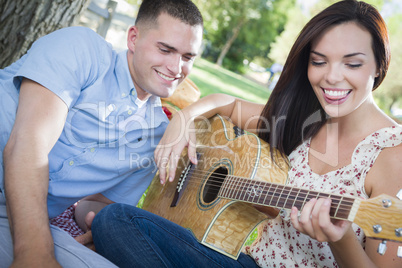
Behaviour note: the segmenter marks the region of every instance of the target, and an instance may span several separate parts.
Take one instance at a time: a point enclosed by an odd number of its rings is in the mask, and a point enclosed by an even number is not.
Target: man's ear
[[[127,45],[128,49],[132,52],[134,52],[135,48],[135,45],[138,38],[139,32],[138,28],[134,25],[135,26],[131,26],[128,30],[127,39]]]

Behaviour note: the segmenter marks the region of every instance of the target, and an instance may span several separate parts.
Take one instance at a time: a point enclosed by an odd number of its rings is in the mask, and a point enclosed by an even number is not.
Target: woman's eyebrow
[[[354,52],[356,53],[352,53],[344,55],[344,58],[348,58],[359,55],[365,55],[363,56],[367,55],[361,52]],[[316,51],[311,51],[312,54],[315,54],[322,57],[326,57],[325,55]]]

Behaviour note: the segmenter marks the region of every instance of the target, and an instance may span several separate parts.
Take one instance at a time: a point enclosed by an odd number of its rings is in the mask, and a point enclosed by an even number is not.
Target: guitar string
[[[294,188],[294,187],[287,185],[276,183],[267,182],[267,181],[254,180],[244,177],[237,176],[231,175],[225,175],[221,174],[225,177],[220,176],[216,176],[210,175],[208,178],[208,183],[209,181],[213,182],[208,184],[214,186],[216,186],[218,190],[223,183],[223,181],[229,177],[237,178],[243,181],[244,182],[249,182],[253,184],[260,183],[260,184],[275,185],[276,187],[289,188]],[[214,172],[207,172],[202,171],[200,172],[192,172],[191,175],[198,175],[201,177],[196,177],[194,178],[197,180],[193,181],[198,183],[203,180],[208,176],[208,173],[210,174],[214,174]],[[313,191],[306,189],[300,188],[301,191],[304,191],[318,193],[322,195],[326,195],[341,199],[349,198],[354,200],[354,198],[352,197],[345,197],[341,195],[331,194],[317,191]],[[226,189],[230,189],[234,190],[231,188],[227,188],[226,186]],[[216,184],[211,184],[214,183]]]
[[[285,185],[266,182],[264,181],[255,181],[243,177],[221,174],[227,178],[231,176],[243,180],[242,185],[237,185],[233,186],[231,183],[229,187],[225,187],[226,191],[241,191],[239,195],[246,194],[243,184],[251,182],[252,183],[259,182],[263,184],[271,184],[268,190],[263,189],[262,194],[264,195],[272,196],[270,204],[261,203],[270,206],[272,202],[272,198],[275,198],[276,203],[275,207],[285,207],[289,200],[292,201],[295,206],[303,207],[306,200],[309,200],[314,197],[316,198],[325,196],[331,198],[332,202],[331,205],[331,209],[335,209],[337,212],[335,216],[348,214],[353,203],[354,199],[350,197],[345,197],[338,195],[325,193],[303,189],[298,189],[296,195],[291,194],[289,193],[285,202],[278,202],[281,200],[279,193],[287,192],[293,192],[293,187]],[[216,176],[210,175],[206,184],[210,187],[207,191],[217,195],[222,187],[222,182],[225,178],[221,176]],[[214,174],[214,172],[207,172],[205,171],[197,172],[191,171],[191,177],[196,179],[192,179],[188,182],[193,183],[200,183],[208,174]],[[297,197],[300,195],[300,191],[306,192],[304,196],[302,192],[301,198]],[[272,192],[268,191],[272,188],[276,189]],[[252,201],[243,199],[245,201],[251,202]],[[202,177],[194,176],[198,174]],[[280,190],[278,192],[277,190],[279,186]],[[272,185],[276,185],[273,188]],[[303,201],[299,200],[303,198]],[[289,188],[291,189],[284,189]]]
[[[249,182],[253,184],[255,184],[259,182],[260,184],[275,185],[278,189],[278,187],[287,188],[294,188],[294,187],[287,185],[276,183],[271,183],[266,181],[252,180],[248,178],[238,176],[230,175],[223,175],[227,178],[229,177],[238,178],[244,182]],[[353,203],[354,199],[353,197],[345,197],[341,195],[332,194],[316,191],[311,191],[307,189],[304,189],[300,188],[300,191],[306,191],[310,193],[312,192],[317,194],[324,195],[333,196],[334,200],[347,199],[351,199],[350,203]],[[223,183],[224,177],[212,175],[208,177],[208,182],[213,182],[208,184],[211,186],[216,186],[216,189],[219,189]],[[198,183],[203,180],[208,176],[208,172],[192,172],[191,175],[199,175],[202,177],[195,177],[196,181],[193,181]],[[233,188],[230,188],[226,187],[226,189],[233,190]],[[210,172],[210,174],[215,174],[212,172]],[[220,190],[217,191],[213,193],[216,193]]]

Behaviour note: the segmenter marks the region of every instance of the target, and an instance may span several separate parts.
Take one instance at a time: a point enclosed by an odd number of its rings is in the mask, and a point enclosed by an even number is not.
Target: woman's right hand
[[[194,122],[194,118],[188,116],[182,111],[178,111],[171,120],[165,132],[154,153],[156,163],[159,170],[160,181],[163,185],[166,181],[166,175],[171,183],[174,180],[176,168],[182,152],[185,147],[188,147],[188,155],[190,160],[193,164],[197,164],[196,149],[196,138]]]

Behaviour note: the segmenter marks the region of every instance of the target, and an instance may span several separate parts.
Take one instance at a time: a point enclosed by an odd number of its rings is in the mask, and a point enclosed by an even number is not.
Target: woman
[[[291,165],[288,182],[292,186],[365,199],[374,197],[384,193],[394,197],[402,186],[401,174],[402,150],[402,127],[383,113],[374,103],[372,91],[380,85],[386,75],[390,58],[388,37],[385,23],[376,9],[364,2],[342,1],[329,7],[317,15],[304,27],[290,52],[281,76],[265,107],[220,94],[206,97],[174,117],[155,153],[155,157],[160,170],[161,184],[166,182],[166,163],[169,162],[169,180],[173,179],[177,158],[184,146],[188,145],[190,159],[195,163],[194,137],[186,135],[179,136],[178,131],[201,115],[208,117],[217,113],[230,117],[235,124],[250,131],[258,128],[258,135],[288,157]],[[348,267],[402,267],[402,259],[396,257],[398,243],[388,241],[386,255],[380,255],[376,251],[380,241],[365,237],[359,227],[347,221],[334,221],[329,218],[330,199],[311,199],[300,212],[294,207],[288,215],[284,214],[260,227],[259,237],[252,246],[246,248],[237,261],[228,258],[199,244],[187,230],[147,212],[123,205],[111,205],[99,213],[93,224],[94,242],[99,252],[120,266],[127,264],[145,266],[203,267],[207,265],[225,267]],[[260,114],[260,120],[254,120]]]

